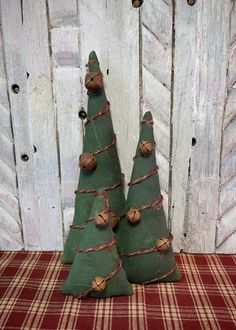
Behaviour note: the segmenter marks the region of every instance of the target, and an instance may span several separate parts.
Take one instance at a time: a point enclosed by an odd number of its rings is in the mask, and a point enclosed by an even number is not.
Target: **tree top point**
[[[89,55],[89,60],[87,65],[89,69],[89,72],[101,72],[100,69],[98,58],[95,51],[91,51]]]
[[[148,111],[144,114],[143,119],[144,120],[153,120],[153,119],[152,115],[150,111]]]

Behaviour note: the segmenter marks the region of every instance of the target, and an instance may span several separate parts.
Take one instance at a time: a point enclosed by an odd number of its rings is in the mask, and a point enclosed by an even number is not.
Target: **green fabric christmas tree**
[[[179,280],[181,276],[176,265],[171,245],[172,237],[168,230],[162,203],[163,198],[161,194],[158,173],[158,166],[156,165],[155,148],[155,143],[153,133],[153,121],[151,113],[147,112],[144,116],[138,145],[134,159],[134,162],[127,200],[127,212],[126,217],[121,220],[117,229],[118,247],[120,255],[123,260],[123,266],[130,282],[141,283],[148,283],[158,281],[174,281]]]
[[[114,228],[120,216],[124,214],[125,200],[123,190],[123,178],[121,172],[119,160],[116,147],[116,138],[114,134],[110,112],[110,105],[106,97],[103,85],[103,76],[100,70],[99,63],[95,52],[93,51],[89,54],[88,72],[85,78],[85,85],[88,90],[88,103],[87,120],[85,124],[85,133],[83,151],[80,157],[80,176],[78,186],[76,193],[75,208],[73,223],[64,247],[64,252],[62,258],[62,263],[72,263],[75,253],[75,249],[79,244],[83,233],[84,223],[88,217],[93,204],[94,196],[98,188],[103,187],[108,195],[109,206],[113,220]]]
[[[128,280],[123,268],[122,263],[118,255],[116,245],[116,239],[113,233],[111,225],[111,221],[109,217],[108,202],[107,194],[103,190],[99,190],[96,194],[90,216],[87,220],[83,235],[79,247],[77,247],[73,263],[69,274],[61,289],[62,293],[69,294],[82,298],[89,296],[96,297],[105,297],[121,295],[129,295],[133,293],[132,287]]]

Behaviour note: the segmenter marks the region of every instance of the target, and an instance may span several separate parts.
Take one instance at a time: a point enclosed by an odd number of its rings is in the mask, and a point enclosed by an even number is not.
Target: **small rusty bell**
[[[156,240],[156,247],[159,252],[167,252],[169,250],[171,243],[171,239],[169,238],[163,237]]]
[[[131,224],[135,224],[139,222],[141,219],[141,214],[139,210],[134,208],[132,208],[128,211],[127,216],[128,220]]]
[[[103,74],[100,72],[90,72],[86,74],[85,81],[85,86],[88,90],[89,92],[93,93],[101,91],[103,88]]]
[[[109,217],[110,215],[112,229],[115,229],[116,228],[118,223],[119,217],[115,212],[111,211],[109,211]]]
[[[92,284],[92,290],[98,292],[103,292],[105,290],[106,286],[106,279],[100,276],[97,276],[93,279]]]
[[[144,141],[140,141],[138,149],[141,156],[147,156],[151,154],[155,147],[155,144],[149,141],[148,141],[142,140]]]
[[[79,164],[80,168],[88,170],[93,170],[95,169],[97,165],[96,156],[94,154],[90,153],[82,153],[80,156],[79,160]]]
[[[109,225],[109,221],[110,219],[108,211],[104,210],[102,211],[95,216],[95,223],[97,227],[101,227],[101,228],[105,227]]]

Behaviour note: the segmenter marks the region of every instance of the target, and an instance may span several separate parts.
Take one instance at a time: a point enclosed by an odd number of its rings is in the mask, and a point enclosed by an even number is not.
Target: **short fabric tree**
[[[120,255],[123,260],[123,265],[128,277],[129,281],[137,283],[148,283],[158,281],[175,281],[181,278],[178,268],[175,261],[171,245],[172,237],[168,230],[165,215],[162,204],[163,197],[161,194],[158,172],[158,166],[156,165],[155,148],[155,143],[153,133],[153,120],[150,112],[146,112],[143,118],[141,131],[133,167],[127,200],[127,215],[120,221],[117,232],[118,242],[118,248]]]
[[[103,82],[103,77],[96,54],[93,50],[89,55],[88,70],[89,70],[85,78],[85,85],[88,90],[88,104],[87,119],[85,123],[85,135],[84,139],[83,152],[80,156],[79,167],[80,165],[80,174],[78,188],[75,192],[76,193],[74,218],[72,226],[65,244],[64,251],[62,258],[62,263],[72,263],[75,253],[75,248],[79,245],[83,232],[83,224],[88,218],[93,204],[94,196],[98,188],[102,187],[107,192],[110,210],[113,221],[113,227],[115,227],[119,218],[123,215],[125,206],[125,201],[123,189],[123,178],[121,171],[116,145],[116,137],[114,133],[110,112],[110,104],[107,100],[104,89]]]
[[[133,293],[132,286],[128,281],[116,248],[116,238],[113,233],[111,225],[111,220],[109,216],[108,201],[108,196],[103,190],[99,190],[96,194],[90,215],[85,224],[84,234],[83,235],[79,247],[77,247],[73,263],[69,274],[61,289],[62,293],[69,294],[82,298],[89,296],[96,297],[107,297],[121,295],[129,295]]]

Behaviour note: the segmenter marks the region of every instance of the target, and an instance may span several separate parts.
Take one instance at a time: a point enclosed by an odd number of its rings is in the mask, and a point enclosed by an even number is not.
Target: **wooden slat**
[[[60,160],[61,190],[61,200],[63,212],[64,232],[66,237],[73,219],[74,205],[74,201],[75,197],[74,192],[78,182],[79,170],[78,165],[83,143],[82,140],[82,123],[78,116],[78,113],[82,105],[82,99],[81,95],[82,91],[81,60],[81,55],[79,47],[79,36],[78,13],[73,1],[66,4],[66,10],[74,15],[77,15],[77,20],[73,19],[67,21],[65,26],[65,2],[49,1],[49,13],[51,29],[50,32],[52,49],[53,69],[53,80],[54,100],[56,109],[58,137]],[[56,28],[55,25],[55,14],[57,19]]]
[[[217,248],[216,252],[221,253],[236,253],[236,246],[235,242],[236,232],[236,27],[235,23],[236,19],[236,3],[232,1],[230,15],[230,30],[231,34],[229,40],[228,58],[229,62],[227,81],[227,89],[228,93],[226,102],[223,125],[223,132],[221,160],[221,169],[220,176],[221,180],[220,199],[219,221],[217,227],[217,237],[216,244]]]
[[[117,135],[117,143],[122,171],[124,172],[127,182],[129,181],[133,164],[132,158],[135,152],[139,134],[139,118],[140,120],[139,90],[139,10],[132,7],[131,1],[122,0],[118,1],[112,0],[107,2],[107,9],[109,24],[106,29],[108,33],[108,43],[109,69],[108,92],[111,104],[112,118],[115,132]]]
[[[147,1],[143,4],[141,13],[142,29],[141,33],[142,37],[142,75],[143,89],[142,93],[143,105],[143,112],[148,110],[152,111],[154,122],[154,128],[155,140],[157,144],[156,154],[157,158],[157,162],[160,168],[159,173],[161,187],[165,192],[165,196],[164,211],[168,217],[168,203],[169,181],[169,165],[170,125],[171,87],[172,53],[172,5],[161,0],[157,1]]]
[[[228,236],[226,240],[221,243],[219,247],[218,248],[217,246],[216,253],[223,254],[234,254],[235,252],[235,248],[236,234],[235,232],[230,235],[232,236]]]
[[[63,26],[73,26],[73,25],[77,26],[78,22],[77,0],[48,0],[49,11],[50,15],[50,23],[52,27]]]
[[[142,7],[142,22],[147,28],[151,30],[151,33],[155,35],[158,41],[165,46],[171,45],[172,37],[172,14],[171,1],[168,3],[162,0],[149,0],[144,3]]]
[[[25,40],[25,54],[26,68],[29,75],[27,81],[27,96],[31,122],[30,126],[32,141],[34,148],[34,164],[35,168],[34,173],[35,194],[38,201],[39,209],[39,218],[41,230],[41,248],[44,250],[58,250],[62,249],[62,223],[60,194],[56,134],[56,122],[53,103],[50,64],[50,60],[48,44],[48,34],[46,5],[44,0],[35,1],[33,0],[25,0],[23,8],[23,25]]]
[[[16,159],[16,166],[18,183],[19,197],[24,237],[25,248],[34,250],[41,248],[41,231],[39,217],[38,201],[35,194],[34,175],[34,170],[33,143],[30,128],[30,120],[27,96],[27,80],[24,44],[24,39],[22,23],[21,6],[20,1],[14,0],[10,1],[4,0],[1,3],[2,29],[6,63],[8,86],[8,90],[10,102],[15,145]],[[18,84],[20,89],[19,93],[15,94],[12,89],[12,84]],[[25,154],[29,157],[28,161],[22,161],[21,156]]]
[[[0,143],[1,147],[0,160],[0,249],[7,250],[20,250],[23,246],[21,231],[21,222],[19,214],[19,207],[18,194],[16,184],[16,172],[14,156],[13,135],[12,136],[11,120],[8,97],[7,94],[7,87],[6,74],[4,64],[4,58],[2,36],[0,32],[0,107]]]
[[[187,2],[179,0],[176,3],[175,32],[175,64],[173,123],[172,179],[173,225],[173,231],[175,238],[175,250],[182,249],[187,252],[215,252],[215,238],[218,213],[219,179],[221,132],[222,118],[224,106],[226,82],[227,56],[227,48],[229,31],[228,26],[228,18],[230,1],[211,0],[205,1],[198,0],[194,6],[188,6]],[[196,144],[192,147],[192,138],[196,138]]]
[[[74,208],[74,201],[75,197],[74,192],[78,183],[79,171],[78,165],[79,161],[79,156],[82,151],[83,142],[82,141],[82,130],[81,121],[78,116],[81,105],[81,96],[79,87],[80,85],[81,74],[79,69],[70,67],[71,68],[54,68],[54,94],[57,113],[57,120],[59,139],[60,162],[61,178],[61,199],[63,211],[64,225],[65,232],[67,232],[70,224],[72,223],[73,217],[68,217],[68,214],[72,216],[72,212],[68,212],[68,208]]]
[[[79,67],[80,62],[79,57],[78,40],[79,36],[78,31],[78,27],[69,27],[64,28],[53,28],[51,32],[51,40],[52,54],[54,66],[72,66]]]

